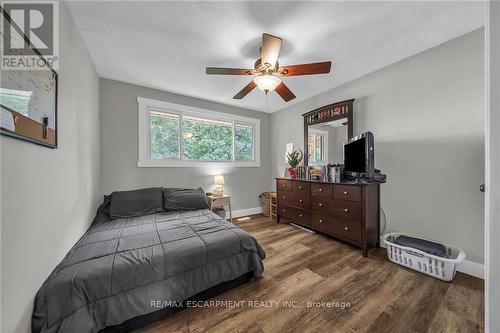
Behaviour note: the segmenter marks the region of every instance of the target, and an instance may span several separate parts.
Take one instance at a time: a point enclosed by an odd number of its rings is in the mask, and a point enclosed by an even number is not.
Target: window
[[[236,160],[245,161],[249,161],[253,160],[254,156],[253,143],[253,127],[249,125],[235,124],[235,150]]]
[[[183,119],[183,160],[223,161],[233,161],[233,123],[224,121],[218,121],[194,117],[185,116]]]
[[[179,158],[180,149],[179,142],[179,129],[180,117],[177,115],[166,113],[151,111],[149,116],[150,120],[150,136],[151,142],[150,146],[151,148],[150,155],[152,159],[158,159]]]
[[[249,118],[158,101],[138,97],[139,111],[139,167],[200,166],[219,164],[238,166],[260,166],[260,153],[259,149],[260,123],[258,119]]]
[[[311,165],[322,165],[328,163],[328,132],[320,130],[314,130],[310,129],[308,136],[308,147],[309,157],[308,161],[309,161]]]

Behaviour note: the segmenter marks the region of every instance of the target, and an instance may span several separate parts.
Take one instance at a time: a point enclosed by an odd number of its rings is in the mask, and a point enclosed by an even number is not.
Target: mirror
[[[343,163],[343,143],[348,140],[348,125],[346,118],[312,125],[308,127],[307,135],[308,153],[308,165],[313,166],[323,166],[335,163]]]
[[[354,99],[347,100],[324,106],[306,113],[302,115],[304,119],[304,166],[325,166],[329,164],[343,164],[343,144],[353,137],[353,107]]]

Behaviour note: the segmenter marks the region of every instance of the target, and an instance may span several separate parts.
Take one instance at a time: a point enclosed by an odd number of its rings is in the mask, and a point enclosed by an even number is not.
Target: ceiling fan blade
[[[283,41],[281,38],[268,34],[264,33],[262,36],[261,60],[261,62],[264,66],[266,63],[270,64],[271,68],[275,67],[281,48]]]
[[[251,82],[247,84],[244,88],[233,97],[233,99],[241,99],[243,98],[257,86],[255,82],[252,80]]]
[[[207,67],[206,68],[206,74],[209,75],[249,75],[253,74],[253,70],[249,69],[231,68],[208,67]]]
[[[275,90],[283,99],[286,103],[287,102],[295,98],[296,97],[284,83],[285,82],[281,82],[281,83]]]
[[[327,61],[323,62],[296,65],[284,66],[280,67],[278,72],[283,75],[288,76],[308,75],[317,74],[322,74],[329,73],[331,69],[331,61]]]

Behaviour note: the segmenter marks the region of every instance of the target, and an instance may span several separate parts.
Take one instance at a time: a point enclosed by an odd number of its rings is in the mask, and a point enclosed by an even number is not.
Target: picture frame
[[[58,74],[46,60],[39,50],[35,48],[28,38],[4,10],[0,7],[3,20],[5,20],[4,27],[8,25],[14,29],[4,29],[5,34],[2,38],[9,38],[11,32],[16,31],[29,47],[33,53],[40,58],[48,69],[42,70],[29,70],[25,69],[17,70],[2,70],[0,90],[0,109],[1,115],[0,134],[6,136],[54,149],[58,148],[58,114],[57,110],[58,80]]]

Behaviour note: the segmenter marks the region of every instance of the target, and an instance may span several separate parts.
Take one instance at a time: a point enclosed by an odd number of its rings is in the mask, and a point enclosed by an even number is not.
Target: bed
[[[136,317],[140,318],[161,310],[172,301],[180,302],[217,286],[249,276],[260,277],[264,269],[262,261],[265,257],[264,251],[250,234],[206,209],[189,211],[162,211],[145,215],[108,220],[98,213],[92,225],[46,280],[36,295],[32,320],[32,332],[96,332],[122,323]]]

